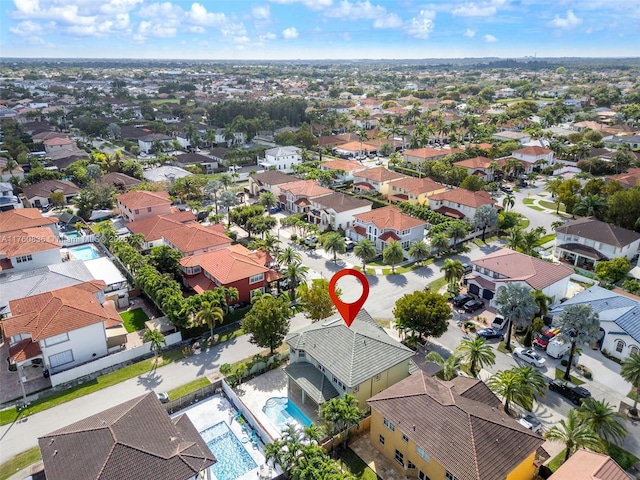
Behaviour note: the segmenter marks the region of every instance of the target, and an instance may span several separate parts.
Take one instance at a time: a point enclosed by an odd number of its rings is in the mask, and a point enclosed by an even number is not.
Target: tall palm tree
[[[146,329],[143,335],[143,342],[150,342],[150,349],[154,354],[154,358],[156,360],[163,347],[167,344],[165,336],[159,330],[151,329]]]
[[[468,228],[463,222],[456,221],[452,222],[447,231],[448,236],[453,242],[454,247],[458,247],[458,242],[464,238],[465,238],[468,232]]]
[[[538,257],[539,256],[535,249],[539,244],[541,236],[539,231],[535,229],[528,231],[524,232],[522,239],[522,250],[526,255]]]
[[[622,362],[621,371],[621,376],[634,387],[635,391],[634,403],[632,409],[630,409],[630,413],[637,415],[638,413],[637,406],[640,393],[640,353],[633,352]]]
[[[595,451],[601,451],[603,448],[602,442],[598,435],[585,423],[580,423],[579,415],[576,409],[571,409],[568,413],[567,420],[560,420],[559,424],[555,425],[545,434],[545,438],[549,440],[561,442],[565,445],[566,450],[564,459],[565,463],[575,451],[580,448],[586,448]]]
[[[443,380],[448,381],[457,377],[461,364],[461,359],[455,352],[445,359],[436,351],[431,351],[426,355],[425,359],[430,362],[434,363],[441,367],[441,371],[437,375]]]
[[[513,249],[511,250],[517,251],[523,247],[524,239],[523,229],[517,225],[516,227],[512,228],[507,239],[507,244],[508,248]]]
[[[514,195],[510,194],[507,194],[504,198],[502,204],[503,208],[507,211],[515,206],[515,199]]]
[[[543,397],[545,396],[548,389],[547,381],[543,375],[537,370],[530,366],[525,366],[523,367],[513,367],[512,370],[516,372],[522,384],[528,393],[525,400],[524,408],[528,410],[532,410],[534,397],[536,395]]]
[[[439,255],[444,250],[451,246],[450,240],[444,232],[436,233],[430,237],[430,241],[431,247],[436,249],[436,254]]]
[[[455,288],[459,283],[464,275],[464,268],[462,264],[459,260],[455,259],[445,259],[444,265],[439,270],[445,274],[445,279],[448,283],[450,292],[458,291],[459,293],[459,288]]]
[[[296,289],[298,285],[306,280],[307,273],[309,268],[297,262],[293,263],[289,263],[284,274],[284,277],[289,280],[290,288],[290,299],[292,302],[295,301]]]
[[[428,258],[430,251],[429,247],[427,245],[424,241],[417,241],[410,244],[408,251],[409,256],[415,259],[415,261],[419,263]]]
[[[383,261],[388,264],[392,264],[392,273],[395,274],[395,265],[400,262],[404,259],[404,251],[400,242],[396,241],[392,241],[387,244],[383,250]]]
[[[593,216],[599,219],[603,218],[607,210],[607,201],[598,194],[584,195],[573,209],[573,213],[580,216]]]
[[[485,384],[496,394],[502,397],[505,402],[504,409],[507,414],[510,414],[510,404],[514,403],[521,406],[526,407],[530,401],[530,391],[522,381],[522,379],[518,372],[513,369],[500,371],[490,377]]]
[[[624,419],[608,402],[602,401],[589,397],[584,400],[579,408],[577,409],[581,423],[585,423],[604,440],[607,442],[621,445],[628,433],[626,427],[619,421]]]
[[[506,350],[511,351],[511,346],[510,339],[513,325],[520,326],[524,326],[533,319],[533,315],[537,312],[537,307],[531,295],[531,290],[523,284],[510,282],[498,288],[495,302],[498,306],[498,311],[507,322],[507,329],[504,342]]]
[[[137,251],[141,250],[144,243],[145,243],[145,239],[144,235],[140,234],[130,234],[132,235],[127,235],[125,238],[126,243],[132,247]]]
[[[193,324],[198,325],[207,324],[210,330],[210,337],[213,341],[213,331],[217,321],[221,323],[224,319],[224,310],[216,304],[212,302],[204,301],[201,305],[199,311],[193,315]]]
[[[230,214],[233,206],[238,205],[238,200],[236,194],[228,190],[224,190],[220,195],[220,201],[223,207],[227,208],[227,226],[230,227]]]
[[[553,299],[545,294],[543,291],[538,289],[532,292],[531,295],[534,301],[538,308],[537,316],[541,317],[548,315],[548,308]]]
[[[294,263],[300,263],[302,258],[300,253],[292,247],[287,247],[280,251],[276,257],[276,261],[279,266],[288,265]]]
[[[271,216],[270,209],[278,205],[278,201],[272,192],[267,191],[262,193],[259,198],[259,202],[266,210],[269,216],[270,214]]]
[[[462,361],[468,363],[471,375],[477,378],[478,370],[485,366],[491,366],[495,364],[495,353],[491,347],[483,337],[476,337],[471,340],[463,340],[456,349],[455,353],[460,357]]]
[[[222,190],[223,186],[222,182],[218,180],[214,179],[208,182],[204,188],[204,192],[208,195],[213,195],[214,205],[216,216],[218,213],[218,199],[217,194]]]
[[[355,246],[353,251],[355,256],[361,260],[363,264],[363,273],[366,273],[366,264],[375,258],[378,254],[377,250],[374,243],[370,240],[365,238],[357,242]]]
[[[333,253],[333,259],[334,263],[337,262],[337,254],[339,253],[343,254],[346,250],[346,246],[344,237],[338,232],[326,234],[322,240],[322,245],[325,251],[329,253]]]

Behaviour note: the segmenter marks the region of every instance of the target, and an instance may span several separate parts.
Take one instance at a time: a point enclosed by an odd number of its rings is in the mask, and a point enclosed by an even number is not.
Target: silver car
[[[542,367],[545,363],[545,359],[532,349],[528,348],[518,347],[513,350],[513,357],[517,358],[528,364],[532,365],[536,367]]]

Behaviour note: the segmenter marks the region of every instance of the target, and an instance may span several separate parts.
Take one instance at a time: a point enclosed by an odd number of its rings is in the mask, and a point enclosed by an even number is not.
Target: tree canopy
[[[291,311],[287,297],[282,296],[280,297],[275,297],[269,294],[264,294],[254,299],[252,309],[246,314],[241,323],[242,330],[250,335],[250,342],[264,348],[269,348],[271,355],[281,345],[289,330]]]
[[[421,336],[434,337],[439,337],[447,330],[448,324],[447,320],[452,317],[452,313],[451,308],[444,296],[434,292],[428,291],[417,291],[405,295],[396,301],[393,313],[397,326],[402,331],[416,333]]]

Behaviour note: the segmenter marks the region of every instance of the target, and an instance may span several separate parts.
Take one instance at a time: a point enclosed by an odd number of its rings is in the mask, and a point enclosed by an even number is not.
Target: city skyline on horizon
[[[160,2],[145,0],[106,0],[98,4],[91,0],[14,0],[3,5],[0,18],[5,27],[0,32],[0,48],[4,58],[175,60],[244,60],[248,61],[325,60],[397,60],[495,58],[632,58],[640,56],[640,0],[622,5],[617,2],[568,0],[433,0],[430,4],[410,0],[267,0],[215,1],[171,0]]]

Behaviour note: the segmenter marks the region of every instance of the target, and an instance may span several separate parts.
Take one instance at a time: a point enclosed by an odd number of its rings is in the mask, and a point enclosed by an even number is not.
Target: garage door
[[[73,357],[72,350],[66,350],[68,351],[61,352],[57,354],[49,356],[49,364],[52,369],[58,366],[73,362]]]
[[[482,298],[489,300],[491,300],[494,296],[494,292],[490,291],[491,290],[484,289],[482,294]]]
[[[471,283],[468,285],[468,289],[469,293],[471,293],[477,295],[479,294],[479,286],[475,284]]]

